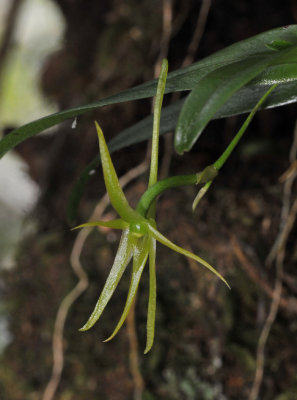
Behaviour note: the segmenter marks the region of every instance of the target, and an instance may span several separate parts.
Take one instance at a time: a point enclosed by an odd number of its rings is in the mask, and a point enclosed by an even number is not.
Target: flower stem
[[[136,209],[141,215],[145,217],[148,210],[151,204],[156,197],[160,194],[167,189],[179,186],[197,184],[197,174],[192,174],[190,175],[177,176],[166,178],[157,182],[149,188],[146,191],[142,196],[139,201]]]
[[[237,133],[226,149],[222,154],[212,165],[218,172],[227,160],[236,146],[251,122],[255,114],[273,90],[276,88],[277,84],[275,84],[268,89],[268,90],[261,98],[250,113]],[[193,203],[192,208],[193,212],[195,210],[198,204],[204,195],[205,195],[212,183],[212,178],[205,182],[205,184],[199,191]]]
[[[224,164],[227,160],[234,149],[243,135],[249,125],[255,114],[261,106],[265,101],[272,91],[276,88],[277,84],[272,85],[269,89],[261,98],[250,113],[237,133],[226,149],[213,165],[218,171]]]
[[[142,216],[146,217],[151,205],[158,195],[168,189],[181,186],[190,185],[196,185],[201,183],[205,183],[215,178],[218,172],[212,165],[208,165],[210,166],[205,167],[201,172],[193,174],[176,176],[166,178],[157,182],[146,190],[146,192],[142,196],[139,201],[136,209]]]

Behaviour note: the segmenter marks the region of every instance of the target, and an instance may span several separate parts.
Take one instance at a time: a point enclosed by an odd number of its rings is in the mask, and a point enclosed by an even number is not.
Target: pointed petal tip
[[[150,224],[148,224],[148,227],[150,232],[155,239],[162,244],[168,247],[174,251],[190,258],[193,259],[205,267],[212,272],[226,284],[229,289],[230,289],[230,287],[228,283],[224,277],[213,267],[206,261],[202,258],[187,250],[175,244],[168,239]]]
[[[73,228],[70,229],[73,230],[74,230],[82,228],[103,227],[114,229],[121,229],[123,230],[128,228],[129,224],[125,221],[121,219],[113,219],[115,220],[103,221],[92,221],[82,224],[79,225]]]
[[[95,321],[90,321],[90,319],[78,330],[81,332],[87,331],[92,328],[96,321],[94,322]]]
[[[71,228],[69,229],[72,231],[84,228],[90,226],[90,224],[88,223],[83,223],[85,224],[81,224]]]
[[[102,130],[98,122],[96,121],[95,120],[95,125],[99,141],[99,143],[101,139],[102,140],[105,142],[104,135]]]
[[[110,336],[106,339],[101,342],[106,343],[112,340],[115,335],[111,334],[113,335]]]
[[[95,122],[95,126],[97,131],[101,131],[102,133],[102,130],[98,122],[96,120]]]
[[[216,274],[219,279],[226,285],[229,290],[231,290],[231,287],[225,278],[218,272]]]
[[[88,330],[89,328],[85,326],[87,325],[85,325],[77,330],[80,332],[84,332]]]
[[[152,346],[152,343],[151,345],[147,345],[144,351],[145,356],[147,354],[149,354],[147,353],[151,350]]]

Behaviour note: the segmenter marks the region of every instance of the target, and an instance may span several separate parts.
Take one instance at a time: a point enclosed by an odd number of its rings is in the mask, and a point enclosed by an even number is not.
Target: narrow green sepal
[[[85,331],[89,329],[97,322],[105,308],[116,288],[124,272],[132,257],[132,254],[134,239],[129,233],[128,229],[123,232],[118,250],[112,267],[103,289],[94,309],[91,315],[86,323],[79,331]]]
[[[126,302],[123,312],[119,321],[116,327],[113,332],[104,342],[107,342],[114,338],[115,334],[116,335],[126,319],[135,298],[142,273],[147,260],[149,251],[148,247],[148,243],[149,237],[145,235],[145,237],[138,239],[136,244],[134,245],[133,254],[134,258],[133,259],[133,269],[132,274],[131,281]]]
[[[149,223],[148,228],[152,236],[158,241],[164,245],[168,247],[174,251],[181,254],[193,259],[208,269],[212,272],[224,282],[227,286],[230,289],[229,285],[223,276],[213,267],[210,264],[200,257],[187,250],[180,247],[172,242],[164,236],[157,230],[153,228]]]
[[[108,195],[111,203],[121,218],[128,222],[130,222],[142,220],[142,217],[134,210],[130,206],[126,198],[120,185],[119,180],[112,162],[108,148],[102,131],[98,123],[96,121],[95,123],[98,136],[100,153],[105,184]]]
[[[114,219],[116,220],[106,221],[94,221],[85,223],[77,226],[73,228],[70,229],[73,230],[74,230],[86,227],[89,227],[100,226],[115,229],[121,229],[123,230],[128,228],[129,224],[124,221],[125,220],[119,219]]]
[[[149,296],[147,318],[147,335],[146,346],[144,351],[144,355],[148,353],[152,347],[154,340],[155,325],[156,305],[156,270],[155,266],[156,262],[156,240],[150,236],[149,243]]]

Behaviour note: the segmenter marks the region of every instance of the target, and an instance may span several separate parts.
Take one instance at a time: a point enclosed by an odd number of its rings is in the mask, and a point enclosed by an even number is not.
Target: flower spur
[[[155,101],[151,160],[149,181],[148,188],[141,198],[135,210],[129,204],[122,190],[102,131],[97,122],[96,123],[104,179],[106,188],[111,204],[121,218],[109,221],[98,221],[90,222],[80,225],[76,229],[88,226],[100,226],[123,230],[118,250],[108,277],[95,307],[87,322],[79,331],[85,331],[89,329],[97,322],[114,292],[129,262],[133,259],[132,273],[130,285],[125,306],[120,319],[111,336],[105,342],[111,340],[118,332],[125,320],[133,303],[137,291],[141,276],[148,258],[149,260],[149,294],[147,318],[147,339],[144,353],[148,352],[152,347],[154,339],[156,304],[156,274],[155,270],[156,260],[156,241],[183,255],[193,259],[211,271],[228,285],[225,279],[208,263],[203,259],[187,250],[180,247],[169,240],[157,230],[155,219],[155,213],[156,197],[167,188],[189,184],[205,183],[213,179],[217,172],[213,167],[207,167],[202,173],[178,177],[172,177],[157,182],[158,168],[158,148],[160,115],[166,80],[168,65],[165,59],[162,64]]]

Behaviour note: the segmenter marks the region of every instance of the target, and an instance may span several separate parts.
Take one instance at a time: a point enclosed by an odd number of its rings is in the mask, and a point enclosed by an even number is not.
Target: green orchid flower
[[[226,280],[210,264],[200,257],[176,245],[158,231],[155,218],[156,197],[167,188],[187,184],[204,183],[213,179],[217,173],[216,169],[211,166],[206,168],[202,173],[179,177],[172,177],[157,182],[158,165],[159,123],[168,67],[167,61],[163,60],[155,99],[151,162],[148,189],[141,198],[135,210],[130,206],[123,192],[110,156],[103,132],[96,121],[96,126],[99,142],[99,146],[103,172],[106,189],[109,196],[110,202],[120,218],[109,221],[96,221],[83,224],[76,228],[95,226],[100,226],[123,230],[118,250],[113,264],[98,301],[91,315],[86,323],[79,331],[85,331],[91,328],[99,319],[115,290],[123,274],[131,260],[133,259],[132,276],[125,306],[119,321],[112,334],[105,342],[111,340],[117,333],[123,324],[130,310],[136,295],[141,276],[146,264],[149,258],[149,293],[147,319],[147,339],[144,353],[148,352],[152,347],[154,339],[156,304],[156,241],[171,249],[196,261],[208,269],[216,275],[228,286]]]

